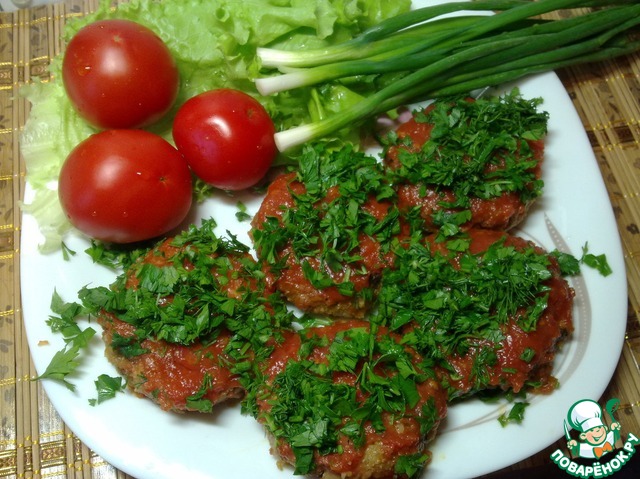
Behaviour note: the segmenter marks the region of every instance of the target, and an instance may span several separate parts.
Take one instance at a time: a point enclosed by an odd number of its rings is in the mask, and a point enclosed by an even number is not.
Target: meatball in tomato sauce
[[[292,316],[274,293],[271,280],[265,276],[246,247],[232,240],[218,238],[213,232],[213,222],[206,222],[202,228],[193,228],[180,235],[158,243],[125,270],[110,287],[93,296],[99,299],[98,322],[102,325],[107,357],[127,380],[128,387],[138,395],[149,398],[165,410],[210,412],[214,405],[231,398],[244,397],[246,383],[252,379],[252,369],[246,364],[259,363],[271,353],[282,328],[289,327]]]
[[[386,138],[385,161],[397,190],[399,209],[404,212],[417,208],[427,230],[434,231],[450,222],[465,228],[472,227],[507,230],[521,222],[542,190],[541,169],[544,153],[544,140],[547,129],[547,114],[537,109],[540,100],[526,100],[514,93],[501,97],[481,98],[477,100],[462,98],[439,100],[424,109],[414,112],[413,117]]]
[[[317,146],[307,148],[300,160],[301,167],[298,173],[283,173],[271,183],[261,206],[253,220],[251,234],[259,258],[265,265],[266,270],[276,278],[275,286],[294,305],[304,312],[347,318],[363,317],[371,306],[381,271],[391,264],[390,244],[402,233],[402,224],[393,200],[394,192],[385,181],[380,163],[376,159],[347,147],[333,151],[329,147]]]
[[[435,234],[420,243],[416,242],[399,251],[395,271],[390,271],[383,277],[380,295],[379,320],[405,336],[405,341],[421,353],[430,355],[442,384],[448,391],[450,398],[466,396],[488,389],[550,391],[557,385],[551,373],[553,359],[563,341],[569,337],[573,329],[572,314],[574,291],[562,274],[556,257],[529,241],[502,231],[473,229],[442,242]]]
[[[256,417],[265,427],[272,441],[272,453],[284,462],[294,466],[296,473],[327,477],[347,477],[355,479],[401,477],[403,466],[420,468],[431,459],[427,448],[446,412],[446,394],[436,380],[433,371],[423,367],[423,358],[412,349],[403,345],[401,337],[365,321],[339,320],[328,326],[314,327],[296,333],[290,332],[282,344],[264,365],[264,382],[256,394]]]

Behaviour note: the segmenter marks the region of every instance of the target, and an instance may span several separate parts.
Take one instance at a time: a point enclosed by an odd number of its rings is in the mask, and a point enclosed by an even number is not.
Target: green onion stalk
[[[256,88],[265,95],[300,87],[340,81],[356,82],[368,76],[396,73],[398,77],[359,102],[328,118],[276,133],[276,142],[280,150],[284,151],[302,143],[321,138],[380,114],[411,102],[447,95],[464,93],[513,81],[524,76],[579,64],[603,60],[640,50],[640,43],[634,35],[640,22],[640,4],[633,0],[565,0],[509,1],[479,0],[472,2],[459,2],[427,7],[402,14],[382,22],[354,39],[327,49],[276,54],[271,50],[260,49],[258,53],[264,66],[277,67],[283,74],[256,79]],[[539,16],[563,9],[591,8],[600,7],[568,18],[549,20]],[[443,15],[466,10],[477,11],[495,9],[497,13],[490,15],[463,15],[439,18]]]

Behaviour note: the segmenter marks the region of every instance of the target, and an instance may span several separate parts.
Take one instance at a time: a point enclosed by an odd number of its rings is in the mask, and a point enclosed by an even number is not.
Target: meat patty
[[[216,404],[231,398],[243,397],[246,383],[252,379],[251,367],[244,367],[253,362],[258,363],[269,355],[282,327],[289,327],[292,318],[284,303],[273,294],[272,282],[264,274],[246,249],[236,242],[219,239],[213,233],[213,222],[206,222],[201,229],[193,228],[179,236],[160,242],[129,267],[105,293],[97,321],[102,325],[107,357],[127,380],[128,387],[137,394],[149,398],[165,410],[208,412]]]
[[[296,474],[312,474],[327,478],[342,477],[353,479],[403,477],[403,472],[420,467],[430,460],[426,445],[435,435],[438,427],[446,412],[446,395],[435,379],[433,371],[423,368],[422,357],[410,348],[401,345],[401,338],[383,328],[375,329],[369,322],[356,320],[339,320],[328,326],[311,328],[299,333],[290,333],[265,364],[263,384],[256,394],[256,416],[267,430],[272,440],[272,453],[281,460],[294,466]]]
[[[103,338],[106,344],[106,355],[109,360],[126,379],[128,387],[137,395],[149,398],[163,409],[178,412],[192,411],[209,412],[213,406],[228,399],[244,397],[244,389],[238,375],[231,372],[226,363],[232,361],[225,352],[230,340],[230,334],[225,330],[214,340],[205,344],[198,342],[187,346],[160,340],[148,339],[140,340],[136,335],[136,328],[112,315],[105,313],[98,316],[98,321],[103,328]]]
[[[285,295],[288,300],[302,311],[346,318],[363,317],[371,304],[381,271],[390,264],[389,244],[402,232],[398,211],[389,197],[393,192],[383,179],[381,166],[377,160],[348,148],[336,151],[317,145],[316,149],[308,148],[300,160],[301,173],[285,173],[275,179],[268,188],[265,199],[253,220],[251,233],[258,256],[266,265],[268,271],[276,277],[275,287]]]
[[[451,399],[472,394],[484,390],[498,388],[517,392],[525,388],[534,388],[540,391],[553,389],[555,382],[551,375],[552,362],[559,345],[572,333],[572,308],[574,292],[562,275],[556,258],[530,242],[507,233],[493,230],[472,229],[462,235],[441,243],[434,234],[423,243],[408,245],[405,254],[399,253],[396,271],[391,271],[382,280],[380,314],[391,327],[405,335],[405,341],[424,354],[430,353],[439,376]]]
[[[529,101],[512,94],[497,98],[439,100],[423,110],[415,112],[412,118],[401,126],[390,136],[385,151],[385,160],[397,189],[398,207],[404,212],[417,207],[428,231],[434,231],[448,222],[465,228],[474,227],[503,230],[508,230],[522,221],[532,203],[541,193],[541,166],[543,162],[547,115],[536,110],[538,100]]]

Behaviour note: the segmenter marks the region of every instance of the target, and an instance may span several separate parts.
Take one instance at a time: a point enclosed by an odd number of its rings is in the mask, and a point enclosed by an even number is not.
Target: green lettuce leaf
[[[64,40],[69,41],[76,32],[87,24],[101,19],[122,18],[133,20],[153,29],[166,43],[176,60],[181,79],[179,94],[174,107],[164,119],[149,128],[171,142],[171,124],[176,111],[183,102],[198,93],[217,88],[236,88],[255,96],[269,112],[278,130],[286,129],[309,121],[323,111],[332,112],[339,111],[361,95],[349,91],[343,86],[324,86],[322,90],[306,89],[265,97],[258,94],[253,82],[260,72],[260,66],[255,54],[258,47],[300,48],[321,46],[343,41],[386,18],[410,9],[410,0],[268,0],[132,0],[113,9],[109,0],[102,0],[97,10],[85,17],[69,20],[64,30]],[[25,202],[24,209],[36,218],[45,237],[41,251],[58,250],[62,238],[71,227],[65,217],[57,200],[56,185],[59,169],[72,148],[95,131],[77,115],[67,98],[61,80],[62,57],[56,57],[50,66],[51,81],[29,84],[20,91],[33,105],[21,137],[21,149],[27,169],[27,178],[32,194]]]

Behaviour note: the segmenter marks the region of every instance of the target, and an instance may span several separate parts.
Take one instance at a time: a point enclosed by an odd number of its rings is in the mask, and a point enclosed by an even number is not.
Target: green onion
[[[390,18],[367,30],[357,37],[341,44],[317,50],[291,52],[258,47],[258,54],[262,61],[263,66],[273,66],[306,67],[344,60],[351,60],[365,54],[371,54],[369,49],[363,52],[361,48],[370,49],[372,42],[382,39],[389,40],[390,36],[398,32],[443,15],[467,10],[484,11],[504,10],[528,3],[528,1],[518,0],[480,0],[472,2],[456,2],[429,6]],[[390,48],[383,46],[383,52]],[[439,30],[435,26],[434,31]]]
[[[283,151],[305,142],[315,140],[360,123],[366,119],[409,103],[445,95],[459,94],[516,80],[524,76],[573,65],[601,60],[630,53],[640,48],[640,41],[632,35],[640,20],[640,4],[633,0],[545,0],[531,1],[509,0],[480,0],[472,2],[458,2],[426,7],[384,21],[348,42],[322,50],[295,52],[276,52],[264,49],[258,51],[264,66],[277,67],[284,74],[256,79],[257,89],[265,95],[300,87],[324,84],[331,82],[347,82],[351,88],[360,81],[370,83],[372,74],[380,79],[376,92],[335,115],[316,122],[276,133],[277,148]],[[539,15],[575,8],[600,7],[568,18],[547,21]],[[499,11],[492,16],[469,14],[440,18],[445,14],[470,10],[490,12],[491,8]],[[391,81],[385,81],[384,74],[390,74]]]

